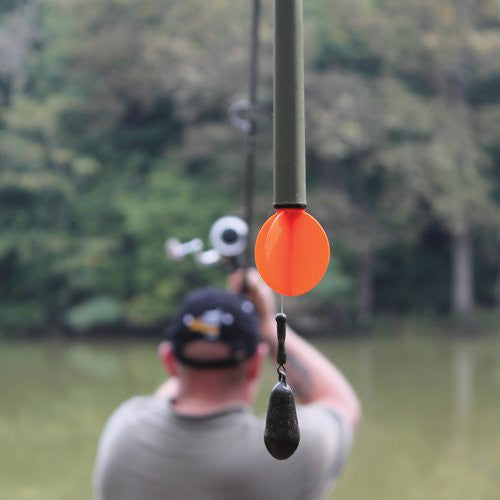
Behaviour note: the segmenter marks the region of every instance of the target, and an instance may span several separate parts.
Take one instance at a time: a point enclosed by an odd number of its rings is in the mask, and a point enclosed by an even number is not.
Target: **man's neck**
[[[208,415],[237,407],[249,407],[250,403],[243,398],[224,398],[217,400],[209,400],[205,398],[192,397],[187,395],[183,396],[179,396],[172,400],[172,404],[176,412],[187,415],[198,416]]]

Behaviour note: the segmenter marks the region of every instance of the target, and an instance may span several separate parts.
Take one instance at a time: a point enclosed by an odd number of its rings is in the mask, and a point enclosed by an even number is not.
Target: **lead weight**
[[[269,453],[275,458],[279,460],[284,460],[290,457],[298,447],[300,439],[300,435],[293,393],[291,389],[286,383],[286,381],[280,380],[273,388],[270,395],[268,406],[264,436],[265,445]]]

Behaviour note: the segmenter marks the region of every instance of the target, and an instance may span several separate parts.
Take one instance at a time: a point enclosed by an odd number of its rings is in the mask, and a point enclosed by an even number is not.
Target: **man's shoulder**
[[[352,426],[346,416],[340,411],[331,406],[320,403],[310,403],[312,404],[299,405],[297,410],[299,418],[306,424],[314,427],[318,427],[316,422],[320,421],[344,429],[342,430],[352,429]]]
[[[110,432],[110,430],[130,430],[135,426],[144,424],[145,419],[157,418],[161,419],[165,417],[169,410],[169,406],[168,401],[159,398],[155,396],[134,396],[121,403],[110,416],[106,425],[105,432]]]
[[[124,401],[119,405],[115,411],[115,413],[122,412],[129,412],[140,411],[141,409],[148,408],[159,407],[160,403],[166,404],[167,400],[153,395],[136,395]]]
[[[319,403],[313,403],[307,405],[299,406],[297,411],[300,429],[319,438],[322,436],[333,436],[350,442],[353,438],[354,430],[349,421],[343,413],[330,406]]]
[[[110,418],[115,418],[118,416],[130,415],[139,413],[147,409],[151,409],[158,406],[157,398],[153,396],[138,395],[130,398],[122,402],[115,410],[112,414]]]
[[[304,455],[309,456],[309,460],[331,464],[331,470],[334,476],[337,476],[344,464],[351,450],[354,434],[354,430],[348,419],[339,411],[332,407],[318,403],[303,405],[298,408],[298,414],[299,426],[301,434],[301,444]]]

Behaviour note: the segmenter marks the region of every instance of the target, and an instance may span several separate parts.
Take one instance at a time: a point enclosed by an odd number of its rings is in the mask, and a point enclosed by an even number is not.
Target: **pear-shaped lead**
[[[265,446],[271,455],[278,460],[284,460],[290,457],[298,447],[300,439],[300,435],[293,393],[290,387],[281,379],[274,387],[271,392],[269,400],[264,437]]]

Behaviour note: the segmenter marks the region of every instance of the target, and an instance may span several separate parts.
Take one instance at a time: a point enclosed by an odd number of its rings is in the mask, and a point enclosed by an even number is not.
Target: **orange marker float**
[[[302,208],[281,208],[265,222],[258,235],[255,246],[255,256],[257,268],[265,282],[276,292],[288,296],[294,296],[306,293],[317,285],[325,273],[329,263],[330,251],[328,239],[322,227],[315,218],[310,215]]]

